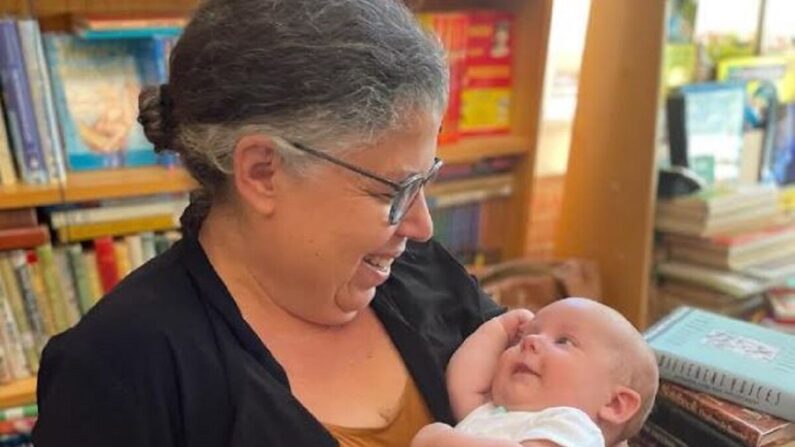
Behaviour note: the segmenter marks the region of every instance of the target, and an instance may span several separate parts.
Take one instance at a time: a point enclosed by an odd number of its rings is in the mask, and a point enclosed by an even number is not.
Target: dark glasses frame
[[[390,187],[394,190],[395,194],[391,199],[389,218],[389,225],[395,225],[399,223],[411,207],[424,186],[435,178],[443,164],[441,159],[435,158],[432,166],[426,174],[414,174],[398,183],[367,170],[297,142],[287,142],[297,149],[330,162],[362,176],[381,183]]]

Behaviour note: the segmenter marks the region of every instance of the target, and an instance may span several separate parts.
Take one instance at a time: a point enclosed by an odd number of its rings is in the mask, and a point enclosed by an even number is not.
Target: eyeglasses
[[[443,164],[441,159],[435,158],[432,166],[425,175],[417,174],[412,175],[398,183],[382,177],[374,173],[331,156],[325,153],[295,142],[288,142],[295,148],[349,170],[360,175],[391,187],[395,193],[391,199],[391,203],[389,215],[389,225],[397,225],[403,218],[411,207],[422,189],[426,184],[434,180]]]

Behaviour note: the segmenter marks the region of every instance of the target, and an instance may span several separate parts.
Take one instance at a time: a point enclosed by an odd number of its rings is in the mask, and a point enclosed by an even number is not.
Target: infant
[[[654,355],[639,332],[618,312],[595,301],[583,298],[567,298],[543,307],[535,316],[527,310],[513,310],[486,322],[471,335],[453,355],[447,369],[448,390],[454,415],[461,422],[454,428],[440,422],[424,427],[413,440],[412,447],[517,447],[522,446],[601,447],[614,445],[636,434],[651,411],[658,384],[658,371]]]

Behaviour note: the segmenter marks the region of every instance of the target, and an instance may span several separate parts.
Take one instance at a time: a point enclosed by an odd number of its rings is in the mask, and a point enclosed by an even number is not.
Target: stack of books
[[[639,434],[629,444],[635,446],[709,446],[766,447],[795,445],[795,337],[753,324],[694,308],[681,307],[652,326],[644,336],[656,354],[660,371],[661,384],[651,415]]]
[[[38,413],[37,405],[33,404],[19,407],[14,407],[0,410],[0,447],[24,447],[33,446],[31,434],[37,419]]]
[[[753,185],[716,187],[688,196],[659,201],[656,210],[655,228],[658,232],[660,259],[655,268],[658,279],[655,298],[656,317],[666,314],[679,305],[690,305],[732,316],[759,320],[765,313],[769,290],[784,284],[795,275],[795,221],[780,210],[778,202],[778,190],[773,186]]]

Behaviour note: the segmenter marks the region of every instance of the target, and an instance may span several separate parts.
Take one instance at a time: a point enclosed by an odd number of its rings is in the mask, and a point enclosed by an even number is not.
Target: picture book
[[[475,11],[470,14],[467,30],[466,49],[467,53],[463,77],[461,97],[459,131],[463,135],[507,133],[510,129],[510,116],[512,88],[513,17],[511,13],[496,11]]]
[[[645,332],[645,338],[656,354],[661,378],[698,390],[706,392],[747,407],[791,421],[795,419],[795,337],[760,326],[690,307],[681,307],[659,321]]]
[[[718,63],[716,78],[721,81],[742,81],[746,83],[746,90],[751,100],[758,94],[761,81],[770,81],[776,88],[778,97],[781,102],[790,102],[795,101],[795,58],[784,56],[755,56],[724,59]]]
[[[50,65],[54,97],[69,167],[73,170],[85,170],[156,164],[157,159],[139,124],[136,120],[138,108],[137,99],[142,86],[149,84],[160,84],[162,77],[160,56],[161,44],[157,39],[82,40],[74,36],[59,34],[48,34],[44,36],[47,59]]]
[[[671,164],[678,166],[683,166],[692,170],[708,184],[732,182],[740,178],[741,156],[744,140],[744,120],[745,92],[742,84],[701,83],[682,86],[667,99],[667,113]]]
[[[697,391],[666,381],[662,381],[657,396],[664,398],[697,417],[716,427],[725,433],[741,440],[748,447],[760,447],[784,440],[795,439],[795,424],[765,413],[761,413],[716,397],[706,393]]]

